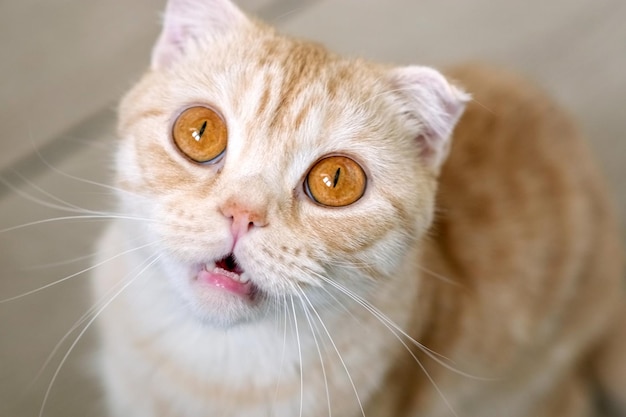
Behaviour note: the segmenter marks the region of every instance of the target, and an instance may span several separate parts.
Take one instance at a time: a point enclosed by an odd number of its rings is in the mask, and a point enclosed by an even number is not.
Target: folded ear
[[[466,104],[472,98],[466,93],[449,83],[442,74],[432,68],[417,66],[410,66],[397,68],[391,71],[390,78],[394,94],[401,107],[401,112],[409,124],[415,129],[416,141],[425,164],[437,173],[448,154],[450,146],[450,137],[454,127],[462,114]]]
[[[153,69],[161,69],[166,68],[184,55],[186,49],[191,43],[221,35],[236,28],[247,20],[246,16],[229,0],[168,0],[164,16],[163,29],[153,49],[151,65]]]

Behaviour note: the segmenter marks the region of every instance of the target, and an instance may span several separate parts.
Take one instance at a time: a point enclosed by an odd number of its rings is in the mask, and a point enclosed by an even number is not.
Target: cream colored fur
[[[571,126],[541,94],[511,78],[481,69],[460,69],[449,74],[482,104],[471,103],[450,143],[450,136],[470,96],[433,69],[416,66],[397,68],[336,56],[319,45],[282,36],[263,24],[248,19],[226,0],[170,0],[163,32],[155,48],[151,69],[123,100],[120,111],[117,177],[121,210],[136,219],[115,221],[100,243],[100,262],[127,251],[104,264],[93,277],[96,298],[116,298],[101,315],[101,371],[112,417],[299,416],[530,417],[583,416],[590,406],[594,368],[583,368],[602,341],[620,305],[621,252],[606,194],[585,150]],[[228,126],[228,146],[224,158],[211,165],[194,164],[177,150],[171,138],[172,123],[183,110],[199,104],[217,108]],[[339,208],[320,207],[308,197],[302,184],[309,169],[320,157],[345,154],[361,164],[368,178],[365,195],[353,205]],[[260,292],[254,304],[222,292],[198,290],[194,280],[200,268],[232,253]],[[239,239],[234,239],[225,206],[264,218]]]

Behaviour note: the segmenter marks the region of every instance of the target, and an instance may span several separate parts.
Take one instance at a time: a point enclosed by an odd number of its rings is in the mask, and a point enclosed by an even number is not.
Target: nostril
[[[265,208],[258,208],[240,204],[230,200],[219,208],[220,212],[230,221],[232,234],[236,242],[239,237],[245,234],[255,227],[263,227],[267,225],[266,214]]]
[[[236,239],[251,231],[254,227],[261,227],[267,224],[262,221],[256,220],[250,213],[244,212],[236,213],[235,216],[231,217],[231,228],[233,235]]]

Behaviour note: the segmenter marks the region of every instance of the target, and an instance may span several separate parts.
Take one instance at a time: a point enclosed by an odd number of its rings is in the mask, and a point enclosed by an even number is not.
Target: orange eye
[[[365,191],[366,185],[366,177],[362,168],[353,160],[347,157],[341,156],[329,156],[317,162],[308,173],[305,182],[305,189],[309,197],[319,204],[332,207],[340,207],[349,205],[355,202],[361,198]]]
[[[174,142],[180,151],[189,158],[194,161],[200,163],[210,162],[222,155],[226,148],[227,144],[227,128],[225,123],[221,116],[215,111],[209,108],[197,106],[187,109],[178,117],[174,124],[172,133]]]

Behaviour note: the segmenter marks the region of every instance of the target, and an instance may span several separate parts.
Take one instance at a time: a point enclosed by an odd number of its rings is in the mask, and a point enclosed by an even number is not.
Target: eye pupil
[[[207,121],[205,120],[199,132],[195,131],[192,134],[192,135],[196,141],[200,141],[204,133],[207,126]]]
[[[342,168],[338,167],[335,174],[333,184],[333,188],[336,188],[340,175],[341,171],[341,169]]]

